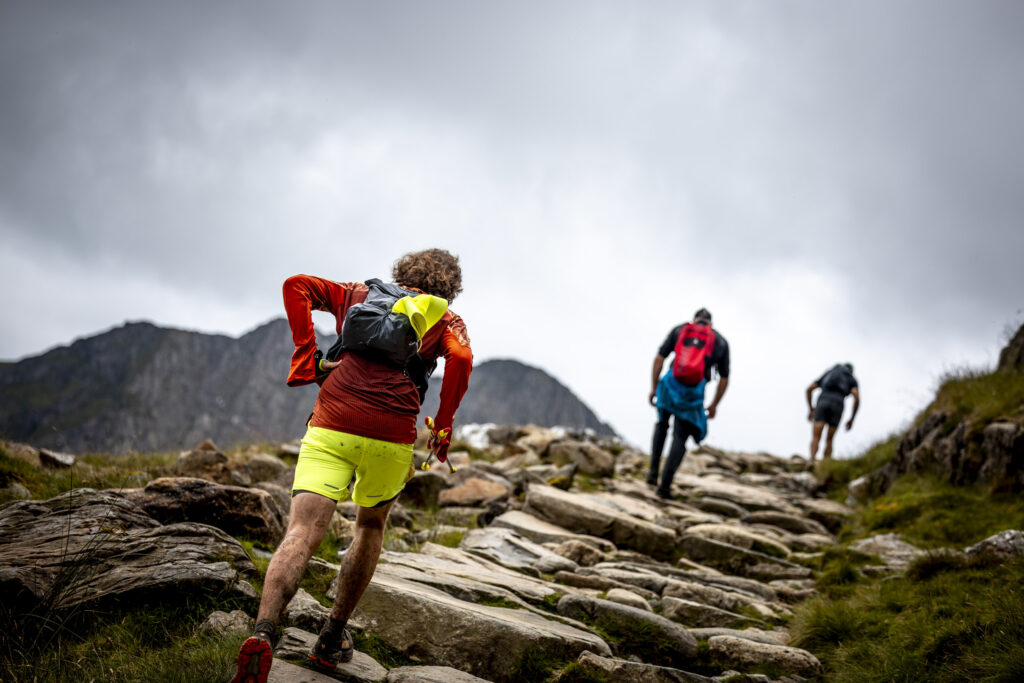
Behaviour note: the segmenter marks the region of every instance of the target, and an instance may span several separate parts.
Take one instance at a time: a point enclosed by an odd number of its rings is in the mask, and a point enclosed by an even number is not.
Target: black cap
[[[712,319],[711,313],[705,308],[699,308],[694,315],[694,320],[702,319],[710,322]]]

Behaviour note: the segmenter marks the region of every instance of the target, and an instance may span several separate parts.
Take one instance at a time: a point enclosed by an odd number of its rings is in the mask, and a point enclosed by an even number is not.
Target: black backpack
[[[436,361],[428,362],[418,354],[419,340],[408,318],[392,310],[398,300],[404,297],[417,295],[394,284],[385,283],[375,278],[366,281],[369,291],[364,302],[352,305],[347,311],[339,338],[322,357],[318,351],[315,357],[315,365],[318,377],[325,377],[327,373],[320,370],[320,357],[332,361],[337,360],[343,352],[351,352],[401,370],[414,381],[422,403],[427,389],[429,377],[436,368]]]

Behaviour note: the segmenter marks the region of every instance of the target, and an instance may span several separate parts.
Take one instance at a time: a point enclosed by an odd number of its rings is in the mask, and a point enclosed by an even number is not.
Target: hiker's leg
[[[335,500],[310,492],[301,492],[294,496],[291,504],[289,525],[284,539],[272,556],[264,582],[263,591],[256,622],[269,621],[278,624],[281,612],[294,595],[310,558],[318,547],[329,525],[336,507]]]
[[[810,444],[810,459],[812,463],[815,461],[823,428],[825,425],[825,421],[814,421],[812,429],[812,438]]]
[[[826,441],[823,456],[824,459],[830,459],[832,454],[833,444],[833,438],[837,430],[837,426],[829,425],[826,434]]]
[[[374,573],[381,550],[385,524],[394,499],[379,507],[359,507],[357,512],[355,537],[345,554],[339,576],[337,593],[331,613],[331,619],[346,622],[363,594]]]
[[[659,496],[666,497],[671,496],[671,485],[675,474],[682,462],[685,455],[687,438],[694,433],[695,427],[690,423],[675,417],[673,428],[673,437],[668,456],[662,472],[661,483],[657,491]]]
[[[647,481],[651,484],[657,483],[660,466],[660,461],[668,431],[670,412],[659,410],[658,415],[659,419],[655,426],[652,441],[650,466]]]

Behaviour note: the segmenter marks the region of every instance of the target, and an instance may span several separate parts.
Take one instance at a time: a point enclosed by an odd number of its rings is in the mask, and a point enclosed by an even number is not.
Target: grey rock
[[[916,559],[924,554],[922,550],[905,541],[900,534],[891,533],[889,534],[881,534],[858,540],[850,544],[849,549],[859,552],[880,557],[886,565],[898,571],[903,571]]]
[[[664,617],[639,609],[609,601],[583,596],[566,595],[560,600],[557,607],[558,613],[573,619],[600,624],[607,631],[633,632],[654,628],[665,641],[672,644],[672,648],[664,648],[657,652],[653,652],[644,647],[627,654],[635,654],[652,663],[669,666],[683,664],[694,657],[697,651],[697,640],[682,626]]]
[[[691,628],[690,632],[700,641],[706,641],[712,637],[726,635],[772,645],[786,645],[788,638],[783,634],[772,631],[767,631],[756,628],[738,629],[719,627],[711,627],[707,628]]]
[[[821,662],[813,655],[805,650],[785,646],[762,643],[732,636],[712,636],[708,641],[710,656],[715,663],[741,670],[762,666],[769,666],[792,674],[816,676],[822,672]]]
[[[614,474],[615,459],[613,455],[589,443],[571,440],[566,440],[550,444],[546,456],[551,462],[561,465],[575,464],[581,472],[595,476],[608,477]]]
[[[727,500],[710,496],[701,496],[688,499],[690,504],[702,511],[724,516],[724,517],[741,518],[748,514],[747,510],[739,505]]]
[[[333,677],[325,673],[291,663],[282,659],[275,658],[272,662],[270,671],[267,679],[268,683],[333,683],[338,680],[348,680]]]
[[[999,371],[1012,372],[1019,372],[1024,370],[1024,324],[1022,324],[1015,334],[1001,351],[997,367]]]
[[[452,667],[486,679],[501,682],[511,680],[511,675],[527,653],[555,659],[576,658],[584,649],[610,655],[608,645],[597,636],[586,631],[526,610],[481,605],[459,600],[444,592],[407,580],[389,577],[378,572],[373,578],[357,607],[354,616],[389,645],[412,659]]]
[[[829,537],[829,532],[820,522],[800,516],[772,511],[757,511],[744,516],[741,521],[746,524],[763,524],[777,527],[794,534],[818,534]]]
[[[531,485],[527,493],[524,511],[573,532],[606,538],[618,546],[638,551],[656,558],[664,558],[670,555],[675,545],[675,532],[671,530],[621,512],[597,506],[583,497],[548,486]]]
[[[472,477],[457,485],[441,491],[438,496],[438,506],[480,506],[509,497],[512,490],[512,486],[481,478]]]
[[[18,501],[0,507],[0,594],[4,595],[5,608],[17,611],[31,609],[48,595],[55,596],[57,607],[97,605],[115,597],[126,601],[175,598],[198,593],[247,596],[239,591],[240,578],[257,572],[240,544],[221,530],[205,525],[185,523],[163,526],[135,505],[114,494],[87,489],[76,489],[46,501]]]
[[[5,502],[13,500],[28,500],[32,498],[30,490],[20,483],[15,481],[10,483],[7,487],[0,489],[0,501]]]
[[[218,611],[211,613],[198,628],[198,633],[210,633],[220,636],[235,633],[251,633],[255,624],[255,620],[242,610],[235,610],[229,613]]]
[[[401,501],[405,504],[420,507],[432,507],[437,506],[440,493],[453,485],[450,475],[442,473],[443,468],[432,468],[427,470],[416,469],[414,477],[406,484],[401,495]]]
[[[322,604],[315,598],[303,589],[299,588],[284,610],[284,623],[288,626],[315,633],[319,633],[329,617],[330,609]]]
[[[450,667],[436,666],[405,666],[392,669],[388,672],[387,683],[490,683],[486,680]]]
[[[1005,562],[1024,553],[1024,531],[1016,530],[1005,530],[965,549],[965,553],[968,557],[989,556]]]
[[[263,481],[254,485],[255,488],[265,491],[271,495],[284,514],[288,513],[290,509],[291,499],[291,491],[273,482]]]
[[[617,547],[608,540],[590,535],[573,533],[567,529],[520,510],[511,510],[502,514],[493,520],[491,526],[511,529],[522,536],[538,543],[560,542],[572,540],[576,540],[589,545],[603,552],[613,552]]]
[[[604,560],[605,554],[588,543],[573,539],[564,541],[552,548],[552,551],[572,561],[581,566],[591,566]]]
[[[616,683],[711,683],[712,679],[703,676],[678,669],[598,656],[590,652],[583,652],[577,661],[582,668],[593,675],[598,676],[602,679]]]
[[[58,452],[46,449],[39,449],[38,453],[41,464],[45,467],[53,469],[64,469],[72,467],[75,463],[77,459],[75,455]]]
[[[562,571],[554,574],[554,580],[567,586],[602,591],[607,591],[617,588],[621,588],[635,592],[647,599],[653,599],[658,596],[655,592],[598,575],[585,575]]]
[[[258,453],[247,462],[250,479],[254,482],[266,482],[275,480],[282,472],[288,469],[288,465],[282,460],[279,457],[263,453]]]
[[[215,526],[233,535],[243,535],[275,545],[284,535],[284,516],[280,508],[269,493],[258,489],[221,485],[197,478],[177,477],[154,480],[141,489],[122,489],[116,493],[137,505],[148,514],[163,523],[197,521]]]
[[[607,592],[605,599],[614,602],[646,611],[653,612],[653,610],[648,602],[634,591],[621,588],[613,588]]]
[[[684,532],[678,545],[686,557],[692,560],[726,572],[743,576],[752,576],[756,574],[758,578],[766,578],[767,574],[762,566],[774,567],[779,576],[772,574],[771,578],[802,578],[811,574],[809,569],[766,554]]]
[[[372,658],[358,650],[358,639],[355,640],[356,651],[350,662],[340,664],[327,678],[354,683],[376,683],[386,680],[387,670]],[[292,627],[286,627],[283,632],[274,652],[275,657],[287,660],[308,661],[307,655],[316,641],[318,635]],[[320,679],[310,678],[281,679],[293,681],[315,681]],[[310,673],[320,675],[319,672],[311,671]]]
[[[749,625],[763,625],[763,622],[732,612],[689,600],[670,597],[662,597],[662,611],[665,617],[690,628],[699,627],[729,627],[738,628]]]
[[[515,569],[534,568],[543,573],[553,573],[559,571],[574,571],[579,567],[576,563],[524,538],[510,529],[491,527],[484,529],[474,529],[467,532],[460,544],[460,548],[486,556],[504,566]]]

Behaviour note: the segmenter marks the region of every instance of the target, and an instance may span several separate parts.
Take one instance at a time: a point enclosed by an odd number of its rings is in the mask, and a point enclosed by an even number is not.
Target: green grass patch
[[[932,476],[918,475],[905,475],[895,481],[886,494],[874,500],[859,511],[853,525],[857,532],[862,535],[899,531],[909,542],[924,548],[931,548],[969,545],[1008,528],[1024,528],[1024,498],[1010,494],[992,494],[979,487],[955,486]]]
[[[825,488],[829,497],[840,502],[844,502],[848,494],[847,484],[857,478],[875,471],[888,463],[894,455],[902,434],[893,434],[868,448],[862,455],[853,458],[843,459],[832,458],[821,460],[816,466],[815,471]]]
[[[355,648],[372,658],[388,669],[417,664],[390,645],[376,633],[370,632],[364,632],[355,638]]]
[[[551,659],[538,650],[529,648],[524,654],[521,660],[513,670],[509,680],[518,681],[546,681],[552,678],[553,671],[563,662]]]
[[[612,681],[603,671],[597,670],[590,670],[576,662],[573,662],[563,668],[553,680],[559,683],[612,683]]]
[[[907,575],[860,586],[842,600],[815,599],[797,607],[791,626],[794,645],[811,650],[824,662],[829,680],[845,681],[1009,681],[1024,680],[1024,558],[999,566],[945,558],[923,560]]]
[[[970,420],[975,430],[979,430],[994,420],[1003,419],[1020,422],[1024,419],[1024,377],[1020,372],[1006,371],[987,372],[965,368],[949,372],[941,379],[935,400],[922,415],[941,409],[949,415],[946,425],[950,432],[963,419]]]
[[[53,613],[3,618],[4,623],[0,629],[0,680],[51,681],[108,681],[129,683],[137,681],[168,681],[197,682],[230,679],[239,646],[248,633],[224,638],[195,634],[197,626],[214,610],[230,611],[241,606],[233,600],[219,600],[214,596],[177,598],[175,603],[128,604],[70,614]]]

